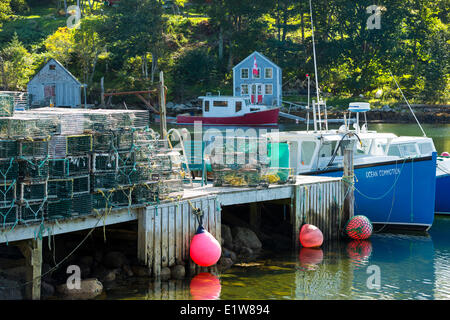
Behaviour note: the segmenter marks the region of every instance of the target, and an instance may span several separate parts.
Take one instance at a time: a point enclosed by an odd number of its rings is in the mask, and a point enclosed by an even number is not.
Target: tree
[[[0,0],[0,27],[2,27],[2,25],[3,21],[7,20],[10,14],[12,14],[12,12],[10,4],[10,0]]]
[[[131,57],[139,55],[143,58],[143,63],[147,63],[147,52],[152,54],[151,81],[153,82],[154,76],[158,70],[158,58],[163,54],[164,46],[164,38],[163,34],[166,29],[166,18],[163,17],[163,9],[161,0],[122,0],[112,15],[106,19],[106,22],[100,32],[108,41],[115,44],[111,49],[118,57]]]
[[[90,19],[89,17],[85,17],[81,23],[80,27],[74,31],[74,54],[76,58],[76,64],[82,72],[84,81],[89,87],[92,83],[99,55],[105,51],[105,43],[101,39],[98,33],[95,31],[96,27],[95,20]]]
[[[67,67],[71,59],[71,53],[73,52],[74,44],[75,44],[73,31],[65,27],[59,27],[56,32],[49,36],[47,38],[44,42],[45,47],[47,51],[49,57],[54,58],[60,62],[63,66]]]
[[[4,90],[25,90],[28,82],[35,69],[34,60],[34,56],[28,52],[19,40],[19,39],[16,33],[13,38],[0,53],[1,59],[3,61],[1,70],[3,86]]]

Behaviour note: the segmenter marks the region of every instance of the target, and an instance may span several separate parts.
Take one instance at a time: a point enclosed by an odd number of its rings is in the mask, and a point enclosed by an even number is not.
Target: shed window
[[[266,84],[265,87],[265,94],[268,95],[272,95],[273,93],[273,85],[271,84]]]
[[[242,69],[241,70],[241,79],[248,79],[249,77],[249,70],[248,68],[244,68]]]
[[[214,107],[228,107],[228,101],[222,101],[218,100],[220,101],[214,101],[213,104]]]
[[[49,69],[51,70],[55,70],[56,69],[56,65],[49,65]]]
[[[241,95],[248,95],[249,93],[249,89],[247,84],[242,84],[241,87]]]
[[[273,69],[271,68],[265,68],[265,79],[272,79],[273,77]]]

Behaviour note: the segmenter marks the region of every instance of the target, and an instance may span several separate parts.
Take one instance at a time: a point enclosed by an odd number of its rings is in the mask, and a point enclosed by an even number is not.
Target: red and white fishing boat
[[[202,116],[178,115],[176,124],[194,124],[194,122],[200,122],[204,125],[228,125],[245,126],[268,125],[277,125],[279,112],[279,107],[271,107],[260,104],[252,104],[250,99],[245,97],[225,96],[217,96],[209,95],[199,97],[202,101]]]

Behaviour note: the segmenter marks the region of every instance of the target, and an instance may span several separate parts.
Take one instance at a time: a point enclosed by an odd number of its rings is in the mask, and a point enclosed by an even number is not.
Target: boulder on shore
[[[255,250],[258,250],[262,248],[262,244],[261,242],[255,233],[251,230],[247,228],[241,227],[235,227],[232,229],[233,243],[233,247],[236,251],[240,251],[241,250],[236,250],[245,247]]]
[[[75,289],[69,289],[66,283],[57,286],[57,292],[65,299],[72,300],[83,300],[92,299],[101,294],[103,290],[103,285],[99,280],[95,278],[85,279],[80,281],[80,289],[73,288]]]

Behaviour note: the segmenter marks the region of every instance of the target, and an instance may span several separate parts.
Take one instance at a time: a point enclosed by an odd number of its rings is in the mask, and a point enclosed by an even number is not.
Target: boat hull
[[[435,212],[441,214],[450,214],[450,174],[441,175],[437,176],[436,181],[436,193]]]
[[[181,115],[177,116],[177,124],[194,124],[194,122],[200,122],[204,125],[235,125],[239,126],[270,125],[277,125],[278,121],[279,110],[277,107],[272,109],[249,113],[241,116],[225,117],[214,117],[192,116],[185,116]]]
[[[355,215],[366,215],[373,224],[375,229],[397,229],[428,230],[432,225],[434,219],[436,178],[436,152],[430,157],[401,160],[355,166],[354,170],[356,178],[355,189]],[[342,175],[342,168],[331,171],[317,172],[312,174],[337,177]]]

